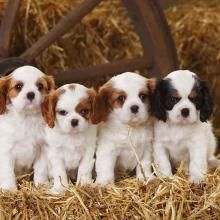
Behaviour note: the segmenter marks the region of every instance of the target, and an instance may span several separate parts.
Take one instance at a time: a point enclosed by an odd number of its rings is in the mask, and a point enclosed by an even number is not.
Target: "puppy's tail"
[[[209,158],[208,161],[208,166],[210,169],[214,169],[218,167],[220,167],[220,160],[213,156]]]

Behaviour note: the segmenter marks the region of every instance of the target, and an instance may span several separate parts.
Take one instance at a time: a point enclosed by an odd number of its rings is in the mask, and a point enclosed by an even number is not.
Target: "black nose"
[[[78,126],[78,121],[79,123],[78,119],[72,119],[71,122],[72,127],[74,127]]]
[[[35,97],[35,93],[33,92],[28,92],[27,95],[27,100],[28,98],[31,102]]]
[[[135,114],[138,112],[139,108],[140,107],[136,105],[132,105],[130,108],[131,112]]]
[[[188,117],[190,112],[188,108],[183,108],[181,111],[182,116],[186,118],[187,117]]]

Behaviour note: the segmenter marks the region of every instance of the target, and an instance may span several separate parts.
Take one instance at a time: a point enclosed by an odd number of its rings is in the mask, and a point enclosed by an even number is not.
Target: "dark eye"
[[[67,115],[69,113],[67,111],[63,110],[59,110],[58,113],[63,116]]]
[[[24,84],[20,83],[15,85],[15,88],[17,91],[21,91],[23,87],[23,85]]]
[[[194,103],[198,100],[197,99],[196,97],[189,97],[189,100]]]
[[[43,83],[42,85],[41,83],[37,85],[39,91],[42,91],[44,87],[43,88]]]
[[[80,113],[81,115],[85,115],[89,113],[89,109],[83,108],[85,109],[81,109]]]
[[[147,97],[147,95],[143,93],[142,92],[139,96],[139,98],[140,98],[143,103]]]
[[[180,98],[172,96],[170,96],[168,100],[169,103],[172,104],[176,104],[180,99]]]
[[[122,95],[118,97],[117,100],[121,103],[123,104],[125,101],[126,97]]]

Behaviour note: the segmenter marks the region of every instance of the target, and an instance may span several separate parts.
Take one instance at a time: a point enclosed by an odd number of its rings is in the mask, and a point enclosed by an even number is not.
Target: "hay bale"
[[[204,183],[197,185],[193,185],[189,184],[186,178],[180,171],[174,176],[173,180],[165,180],[155,179],[149,182],[139,182],[132,178],[127,178],[118,182],[113,186],[109,188],[101,188],[99,187],[93,188],[89,186],[83,187],[76,187],[71,184],[68,192],[58,196],[51,195],[43,188],[36,190],[31,183],[24,180],[20,182],[21,189],[16,193],[0,193],[0,219],[34,219],[32,220],[47,219],[55,220],[62,219],[128,219],[202,219],[208,220],[215,219],[219,219],[220,213],[220,196],[219,192],[220,180],[220,168],[213,173],[208,175]]]
[[[220,109],[218,108],[220,105],[220,34],[220,5],[218,0],[202,1],[191,0],[187,1],[183,1],[183,4],[171,8],[166,11],[166,16],[175,42],[178,55],[180,62],[180,69],[189,69],[199,74],[201,78],[208,80],[214,96],[214,102],[215,104],[213,121],[215,129],[215,133],[220,141]]]

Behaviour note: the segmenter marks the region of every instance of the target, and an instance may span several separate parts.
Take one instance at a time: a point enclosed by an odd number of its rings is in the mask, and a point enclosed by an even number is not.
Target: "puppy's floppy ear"
[[[200,111],[200,121],[202,122],[206,122],[211,115],[213,111],[213,104],[212,97],[211,95],[206,81],[201,81],[200,79],[200,88],[202,100]]]
[[[44,77],[47,83],[48,87],[48,92],[49,92],[55,89],[56,85],[55,87],[55,82],[54,77],[49,75],[45,75]]]
[[[9,76],[5,76],[5,77],[0,78],[0,114],[4,114],[6,110],[7,98],[8,90],[8,86],[10,78]]]
[[[45,121],[51,129],[52,128],[56,125],[55,124],[56,113],[55,109],[58,98],[58,97],[55,90],[45,97],[45,98],[41,106],[42,115]]]
[[[103,121],[106,121],[109,114],[111,110],[111,106],[109,102],[109,99],[112,91],[112,87],[110,83],[108,82],[101,87],[93,100],[93,111],[92,122],[95,124],[97,124]]]
[[[151,107],[150,111],[154,114],[156,118],[165,122],[166,122],[167,118],[167,115],[166,110],[164,104],[164,97],[163,97],[165,90],[164,88],[165,84],[165,80],[161,79],[158,79],[155,83],[154,87],[151,87],[155,89],[154,90],[150,95],[150,101]]]

